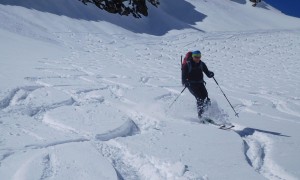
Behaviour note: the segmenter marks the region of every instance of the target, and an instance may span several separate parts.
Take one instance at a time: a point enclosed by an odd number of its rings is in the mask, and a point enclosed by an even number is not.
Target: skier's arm
[[[207,77],[212,78],[214,75],[215,74],[211,71],[209,71],[205,63],[203,62],[202,61],[203,71],[206,75]]]

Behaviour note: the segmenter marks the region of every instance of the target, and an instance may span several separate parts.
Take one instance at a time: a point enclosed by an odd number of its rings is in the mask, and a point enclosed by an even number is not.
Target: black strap
[[[188,61],[187,64],[188,68],[188,72],[189,74],[192,70],[192,65],[191,61]],[[203,64],[200,60],[200,68],[203,73]]]

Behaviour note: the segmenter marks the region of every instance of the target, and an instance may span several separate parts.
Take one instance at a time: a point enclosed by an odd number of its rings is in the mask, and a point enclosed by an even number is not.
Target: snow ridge
[[[117,137],[123,137],[130,136],[138,134],[140,130],[139,129],[137,125],[135,124],[133,120],[128,120],[121,126],[115,129],[103,134],[98,134],[94,137],[98,140],[105,141],[109,141],[107,140],[113,139]]]
[[[246,159],[250,166],[251,166],[258,172],[264,176],[269,179],[276,179],[280,180],[283,179],[287,179],[296,180],[297,178],[292,175],[288,173],[281,167],[272,160],[271,155],[273,147],[272,146],[273,143],[271,138],[270,138],[264,133],[268,133],[273,135],[277,135],[285,137],[289,137],[287,136],[270,132],[257,130],[250,128],[245,128],[242,130],[235,130],[236,133],[240,135],[243,140],[244,146],[245,155]]]
[[[13,89],[8,93],[6,97],[5,97],[1,100],[0,101],[0,110],[3,109],[7,108],[10,105],[14,105],[18,103],[18,102],[23,100],[26,99],[30,92],[34,91],[35,90],[42,87],[43,86],[23,86],[25,87],[21,87]]]
[[[195,179],[204,180],[205,177],[200,176],[188,171],[188,167],[180,162],[172,162],[164,161],[160,159],[154,157],[150,157],[144,154],[138,154],[130,152],[126,146],[122,145],[115,141],[110,141],[104,144],[98,145],[98,147],[103,155],[103,156],[108,158],[118,173],[120,179],[151,179],[155,180],[164,179]]]
[[[42,175],[40,179],[40,180],[44,180],[52,177],[54,172],[53,167],[51,163],[51,159],[50,154],[48,154],[44,156],[43,159],[43,165],[44,167]]]

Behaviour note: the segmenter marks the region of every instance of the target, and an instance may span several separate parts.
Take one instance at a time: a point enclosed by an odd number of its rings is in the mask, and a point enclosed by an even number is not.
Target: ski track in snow
[[[22,151],[27,150],[37,151],[37,155],[27,160],[15,173],[14,179],[22,179],[27,172],[27,168],[37,157],[41,158],[43,166],[43,172],[40,179],[52,178],[59,169],[55,169],[52,160],[53,154],[39,155],[39,150],[70,143],[79,143],[87,141],[94,145],[101,155],[107,158],[115,169],[119,179],[147,179],[152,172],[153,179],[173,179],[185,177],[186,165],[161,160],[146,154],[134,154],[130,151],[130,147],[126,147],[114,139],[149,132],[154,129],[159,130],[162,120],[152,117],[148,113],[129,109],[117,104],[130,105],[139,103],[136,98],[126,96],[130,91],[143,87],[152,87],[162,89],[164,93],[158,94],[152,100],[162,102],[167,106],[177,95],[179,87],[164,87],[163,84],[180,84],[180,80],[173,77],[178,76],[165,65],[169,64],[172,68],[180,68],[179,62],[174,64],[173,57],[180,57],[180,53],[184,53],[186,49],[192,49],[201,44],[208,60],[215,59],[209,66],[221,70],[217,74],[229,77],[235,76],[247,71],[243,66],[244,61],[236,64],[220,63],[223,59],[215,54],[225,51],[222,55],[226,58],[241,58],[249,56],[261,56],[268,58],[269,53],[284,56],[280,54],[276,54],[276,50],[280,48],[288,48],[293,46],[282,47],[286,43],[277,43],[287,37],[281,32],[269,33],[250,32],[245,34],[215,33],[205,35],[192,41],[187,40],[189,35],[182,34],[175,37],[166,37],[159,40],[146,41],[140,47],[130,50],[130,45],[125,41],[121,41],[116,45],[117,40],[127,37],[120,35],[116,35],[104,40],[101,36],[94,35],[90,38],[91,34],[64,34],[56,33],[61,39],[65,39],[64,44],[72,50],[74,45],[83,48],[72,52],[72,55],[55,61],[46,59],[40,60],[41,66],[35,68],[45,74],[52,74],[47,76],[25,77],[27,81],[36,85],[20,87],[10,90],[0,101],[1,117],[9,113],[18,113],[25,110],[27,115],[54,129],[74,138],[66,139],[48,143],[29,144],[18,150],[12,150],[3,154],[0,160],[0,168],[2,162]],[[94,138],[87,132],[51,118],[47,116],[49,111],[68,106],[75,106],[96,105],[103,104],[107,106],[114,106],[131,119],[124,122],[121,126],[102,134],[95,134]],[[256,171],[269,179],[294,179],[294,177],[273,161],[270,154],[272,150],[272,139],[260,132],[253,129],[242,128],[234,131],[241,137],[244,144],[244,152],[247,163]],[[257,92],[249,92],[247,87],[242,84],[236,83],[238,93],[249,95],[245,99],[237,98],[241,103],[237,108],[241,113],[248,110],[253,112],[263,114],[255,106],[261,106],[262,98],[264,105],[269,105],[278,112],[293,117],[291,122],[298,126],[300,114],[296,109],[291,109],[292,105],[299,106],[299,97],[292,97],[291,106],[288,101],[284,100],[285,95],[274,95],[270,92],[263,91],[265,79],[254,79],[260,70],[255,70],[255,63],[245,60],[254,70],[245,75],[248,82],[256,80],[255,85],[261,90]],[[68,98],[52,103],[41,105],[30,104],[29,96],[37,90],[47,91],[48,87],[65,94]],[[141,68],[136,69],[134,73],[122,74],[105,69],[111,66],[112,61],[123,69],[130,68],[134,65]],[[292,80],[298,73],[289,71],[292,64],[283,69],[292,86],[300,82]],[[228,84],[224,89],[229,93],[231,85],[235,84],[235,78],[220,79],[221,84]],[[273,65],[270,59],[266,59],[267,63],[275,72],[274,76],[278,78],[283,75],[276,71],[278,67]],[[262,43],[266,38],[273,39],[278,35],[283,38],[272,44]],[[40,140],[45,139],[34,132],[25,129],[24,132]],[[221,66],[227,66],[234,69],[232,74],[226,70],[222,70]],[[192,178],[205,179],[205,176],[191,175],[186,179]],[[238,43],[247,44],[247,49],[234,44]],[[73,61],[85,57],[86,61],[82,63]],[[133,53],[123,54],[122,48]],[[273,83],[276,89],[277,84],[281,79]],[[254,96],[261,99],[253,101]],[[159,63],[163,59],[168,62]],[[108,58],[111,62],[103,61]],[[87,46],[82,46],[83,41]],[[106,51],[113,48],[113,51]],[[75,40],[80,38],[80,42]],[[160,77],[163,73],[164,77]],[[139,83],[139,87],[135,86]]]
[[[145,154],[132,154],[129,149],[115,141],[111,141],[105,144],[98,144],[97,146],[103,156],[108,158],[113,166],[114,166],[117,172],[120,179],[178,179],[182,178],[189,179],[197,179],[201,180],[206,178],[193,173],[185,173],[189,170],[187,166],[179,162],[169,162],[161,160],[157,158],[148,156]]]
[[[23,163],[19,165],[19,167],[14,174],[12,178],[14,180],[20,180],[24,179],[24,180],[28,179],[28,177],[32,176],[28,173],[32,172],[33,169],[31,169],[33,165],[38,164],[39,164],[43,167],[41,167],[41,176],[37,178],[41,180],[48,179],[54,177],[57,170],[55,166],[56,166],[55,158],[54,155],[42,153],[37,153],[33,156],[32,156],[24,161]]]
[[[23,87],[19,87],[14,89],[9,92],[7,96],[3,98],[0,102],[0,110],[3,109],[4,109],[11,105],[14,105],[23,100],[26,99],[30,92],[31,92],[37,89],[43,87],[41,86],[25,86]]]
[[[50,178],[54,175],[55,170],[51,160],[51,158],[50,154],[48,154],[44,156],[43,159],[43,165],[44,167],[41,178],[40,179],[42,180]]]
[[[254,168],[254,170],[261,174],[268,179],[279,179],[277,180],[286,179],[294,179],[296,180],[297,178],[292,176],[288,173],[281,167],[272,160],[271,153],[273,147],[272,146],[272,139],[265,134],[259,130],[254,129],[250,128],[243,128],[239,127],[234,130],[238,135],[240,135],[243,141],[244,145],[244,151],[245,157],[249,165]],[[272,134],[274,132],[267,132]],[[283,135],[279,134],[279,136],[285,136]]]

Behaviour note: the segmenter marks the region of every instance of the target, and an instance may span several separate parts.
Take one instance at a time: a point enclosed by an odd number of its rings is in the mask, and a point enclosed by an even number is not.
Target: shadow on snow
[[[291,137],[290,136],[281,134],[282,133],[270,131],[257,129],[253,128],[246,127],[248,128],[243,128],[245,129],[238,131],[237,129],[236,133],[237,133],[242,137],[243,137],[247,136],[252,135],[256,132],[260,132],[262,133],[269,134],[277,136],[287,137]]]
[[[135,33],[144,33],[152,35],[160,36],[165,34],[171,30],[177,29],[177,30],[189,28],[195,29],[203,32],[203,31],[192,26],[197,24],[196,23],[204,20],[207,16],[195,10],[195,6],[185,1],[179,0],[163,0],[158,8],[155,7],[148,3],[149,13],[149,17],[143,17],[140,19],[136,19],[131,16],[121,16],[117,14],[111,14],[102,10],[101,10],[92,4],[84,5],[81,1],[67,0],[53,0],[49,1],[23,0],[24,1],[16,0],[0,0],[0,4],[7,5],[24,7],[29,9],[33,9],[38,11],[45,12],[61,16],[65,16],[70,18],[75,19],[90,21],[104,21],[109,22],[116,25]]]
[[[231,1],[242,4],[246,4],[246,0],[231,0]]]

